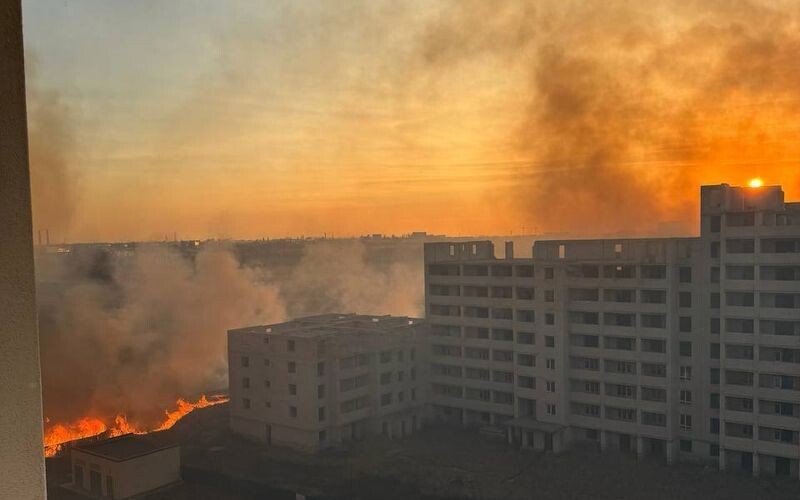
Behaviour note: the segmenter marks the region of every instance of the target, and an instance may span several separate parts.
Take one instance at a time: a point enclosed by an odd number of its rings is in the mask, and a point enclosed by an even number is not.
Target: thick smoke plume
[[[762,175],[770,182],[796,188],[800,179],[800,150],[793,118],[800,109],[800,19],[797,3],[744,1],[675,1],[654,3],[626,0],[607,2],[563,1],[509,1],[490,2],[458,0],[424,32],[422,55],[426,69],[446,75],[448,70],[486,57],[500,59],[510,72],[499,79],[523,73],[515,87],[522,99],[517,129],[509,132],[519,157],[525,159],[510,191],[497,197],[511,199],[514,209],[526,212],[541,229],[582,234],[651,231],[655,223],[677,221],[668,231],[694,231],[698,183],[742,182],[750,176]]]
[[[422,294],[421,267],[414,262],[416,251],[393,263],[370,262],[362,243],[342,241],[307,245],[299,262],[266,261],[258,265],[243,266],[229,248],[209,246],[194,255],[165,246],[145,246],[131,252],[81,251],[75,246],[76,256],[38,266],[41,342],[45,414],[53,423],[71,422],[86,415],[109,419],[122,412],[135,425],[146,428],[162,421],[164,409],[173,407],[178,397],[193,397],[201,392],[223,389],[227,386],[226,329],[282,321],[290,317],[331,312],[352,312],[380,314],[420,314]]]

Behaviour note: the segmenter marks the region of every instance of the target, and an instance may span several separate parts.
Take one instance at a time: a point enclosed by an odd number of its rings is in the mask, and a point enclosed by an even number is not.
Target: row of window
[[[571,411],[573,415],[585,416],[631,423],[639,423],[643,425],[662,427],[666,427],[667,417],[665,413],[610,406],[572,402],[571,405]],[[684,431],[688,431],[692,430],[692,415],[686,414],[680,414],[679,419],[680,429]]]
[[[513,299],[531,301],[535,300],[536,295],[536,291],[534,287],[489,286],[484,286],[464,285],[466,286],[453,285],[431,284],[429,287],[429,292],[431,296],[444,296],[489,298],[508,299]],[[554,302],[555,298],[555,293],[553,289],[545,290],[544,297],[545,302]]]
[[[800,253],[800,239],[796,238],[761,238],[759,247],[760,253],[771,254],[796,253]],[[752,238],[731,238],[725,240],[725,248],[727,253],[732,254],[752,254],[756,252],[756,239]],[[720,245],[720,242],[711,242],[712,253],[712,257],[718,257],[719,251],[718,246],[716,251],[713,249],[715,244]]]
[[[570,379],[571,391],[597,395],[601,395],[601,386],[604,390],[603,393],[607,396],[635,400],[639,399],[647,401],[660,402],[666,402],[667,398],[666,390],[662,388],[613,383],[602,383],[598,381]],[[693,403],[693,394],[691,390],[684,389],[679,391],[679,400],[681,405],[691,406]]]
[[[514,380],[514,376],[513,372],[502,370],[492,370],[484,368],[470,367],[464,367],[457,365],[453,365],[434,363],[430,366],[433,376],[459,378],[463,378],[475,380],[490,381],[497,383],[513,384]],[[521,387],[532,388],[536,388],[535,378],[529,376],[517,375],[518,383]],[[556,363],[556,359],[546,359],[546,367],[551,370],[555,369]]]
[[[515,400],[515,396],[513,392],[495,390],[456,385],[442,384],[436,383],[431,386],[434,395],[460,399],[472,400],[505,405],[513,405]],[[555,382],[547,382],[548,386],[548,392],[555,392]]]
[[[780,374],[760,373],[758,376],[758,386],[762,388],[790,390],[800,390],[800,377]],[[752,372],[737,370],[726,370],[724,374],[725,376],[725,384],[729,385],[746,386],[753,386],[755,381],[755,376]],[[714,385],[720,384],[720,369],[716,368],[710,368],[710,383]]]
[[[431,353],[436,356],[460,358],[489,361],[489,360],[506,363],[514,363],[515,352],[510,350],[504,350],[454,345],[443,345],[435,344],[431,346]],[[516,363],[521,366],[535,367],[535,356],[532,354],[520,353],[516,353]]]
[[[535,278],[534,265],[517,265],[513,266],[508,264],[450,264],[440,263],[428,265],[428,275],[433,276],[489,276],[506,278],[510,277],[527,278]]]

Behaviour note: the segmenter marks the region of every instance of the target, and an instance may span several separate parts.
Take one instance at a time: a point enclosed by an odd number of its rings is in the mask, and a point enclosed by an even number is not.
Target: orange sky
[[[744,184],[754,175],[784,186],[789,199],[800,199],[800,144],[796,119],[800,110],[799,12],[794,2],[664,2],[652,7],[641,2],[499,1],[349,1],[335,6],[326,1],[266,2],[172,2],[119,5],[90,1],[60,5],[25,3],[34,211],[37,228],[49,228],[56,241],[158,239],[174,231],[186,238],[382,233],[515,234],[537,230],[578,234],[694,232],[700,183]]]

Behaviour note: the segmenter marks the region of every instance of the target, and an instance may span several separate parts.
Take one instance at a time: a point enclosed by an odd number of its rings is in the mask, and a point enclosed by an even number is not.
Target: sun
[[[763,186],[763,180],[760,178],[754,178],[749,181],[749,187],[754,188],[759,188]]]

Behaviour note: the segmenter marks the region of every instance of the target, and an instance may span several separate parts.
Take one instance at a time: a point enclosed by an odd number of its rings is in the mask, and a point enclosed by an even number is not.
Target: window
[[[691,357],[692,355],[692,343],[687,341],[681,341],[679,344],[679,350],[680,356],[687,357]]]
[[[416,368],[414,367],[413,366],[410,370],[410,377],[412,381],[415,381],[416,379]]]
[[[517,332],[517,343],[521,344],[532,345],[535,343],[535,337],[534,333],[524,332]]]
[[[269,379],[265,379],[265,387],[269,389],[271,387],[271,383]]]
[[[691,415],[681,414],[680,417],[680,429],[684,431],[690,431],[692,428],[692,417]]]
[[[684,308],[692,308],[692,292],[679,292],[679,307]]]
[[[680,379],[688,381],[692,379],[692,367],[690,366],[680,366]]]
[[[556,385],[555,381],[546,381],[546,388],[547,392],[555,392],[556,390]]]
[[[720,422],[718,418],[712,417],[709,421],[709,430],[711,434],[719,434],[720,430]],[[683,418],[680,419],[683,420]]]
[[[290,361],[287,366],[288,370],[288,373],[296,373],[296,362],[292,361]]]
[[[711,242],[710,247],[710,257],[713,259],[717,259],[719,258],[720,250],[720,242]]]
[[[382,351],[380,354],[380,363],[384,364],[392,361],[392,351]]]
[[[319,376],[321,377],[325,375],[325,363],[323,362],[318,362],[317,365],[317,376]]]
[[[720,395],[717,393],[710,393],[709,398],[709,407],[712,409],[719,409],[720,407]]]
[[[326,430],[320,430],[318,434],[318,438],[319,442],[322,442],[326,441],[327,433],[326,435]]]
[[[679,272],[679,279],[680,283],[692,283],[692,267],[680,267]]]
[[[242,378],[242,388],[245,389],[249,389],[250,387],[250,378],[244,377],[246,378]]]
[[[558,255],[559,259],[565,259],[566,257],[566,248],[564,244],[560,244],[558,247]]]
[[[546,407],[546,411],[547,415],[552,416],[556,416],[556,405],[554,404],[547,404]]]
[[[690,440],[680,440],[680,451],[686,453],[691,453],[692,451],[692,441]]]
[[[269,401],[265,401],[265,407],[267,408],[271,408],[271,402]]]
[[[293,340],[287,340],[287,351],[290,352],[294,352],[295,350],[295,341]]]
[[[318,385],[317,390],[318,395],[318,399],[323,399],[325,396],[325,385]]]
[[[518,375],[517,378],[517,385],[524,388],[532,389],[536,388],[535,378],[534,377]]]
[[[399,392],[398,393],[398,402],[402,403],[404,400],[404,393],[405,392],[401,391]]]
[[[721,322],[720,318],[712,318],[714,317],[710,318],[710,332],[713,334],[719,334],[720,332],[721,326]]]
[[[679,319],[679,328],[680,332],[685,333],[690,333],[692,330],[692,317],[688,316],[681,316]]]
[[[554,290],[547,289],[549,290],[545,290],[545,302],[551,302],[551,303],[555,301],[555,294]]]
[[[268,367],[271,366],[270,359],[266,358],[264,360],[264,366]]]
[[[241,359],[241,366],[247,368],[245,367],[249,367],[249,357],[247,356],[242,356]]]
[[[548,325],[554,325],[555,323],[555,315],[552,313],[546,313],[545,316],[545,324]]]
[[[554,279],[554,269],[551,267],[546,267],[545,270],[545,279]]]
[[[720,450],[719,445],[710,444],[712,445],[709,445],[709,455],[712,457],[719,457],[720,453]]]
[[[293,406],[289,406],[289,416],[292,418],[297,418],[298,413],[297,408],[298,407]]]
[[[288,387],[288,391],[290,395],[296,395],[297,393],[297,388],[296,384],[289,384]]]
[[[322,407],[318,408],[318,419],[320,422],[325,421],[326,417],[326,409],[325,407]]]
[[[680,393],[680,404],[687,405],[692,405],[692,391],[688,390],[681,390]]]
[[[555,347],[555,340],[554,336],[545,336],[545,346],[548,347]]]
[[[386,385],[391,383],[392,379],[392,372],[382,372],[380,376],[380,381],[381,385]]]
[[[721,224],[721,216],[717,215],[710,217],[710,231],[713,233],[718,233],[720,232]]]
[[[392,402],[392,393],[386,393],[381,395],[381,406],[386,406],[391,404]]]
[[[242,401],[242,407],[245,409],[250,409],[251,407],[251,400],[248,398],[243,398]]]
[[[710,383],[716,385],[720,384],[720,370],[717,368],[711,368],[710,371]]]
[[[398,382],[402,382],[404,378],[404,372],[402,371],[398,371],[397,376],[397,378]]]
[[[720,293],[716,292],[712,292],[711,291],[709,300],[710,304],[711,309],[719,309],[720,307]]]

